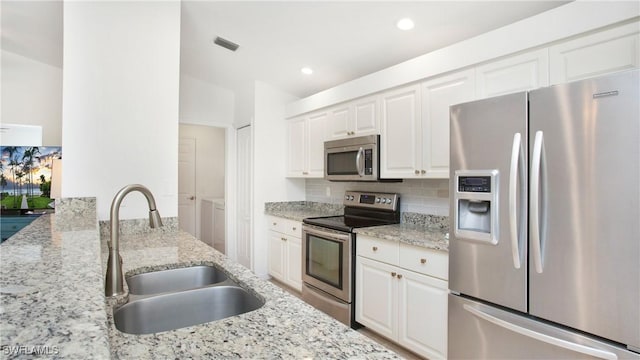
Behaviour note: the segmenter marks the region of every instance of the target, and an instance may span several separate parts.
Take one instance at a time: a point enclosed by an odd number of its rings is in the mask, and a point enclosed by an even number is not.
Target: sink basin
[[[173,293],[163,294],[133,301],[118,308],[114,311],[114,320],[116,328],[123,332],[133,334],[147,334],[171,330],[205,323],[256,310],[265,304],[262,300],[240,287],[223,285],[223,286],[208,287]]]
[[[134,275],[126,278],[129,289],[129,293],[135,295],[146,295],[187,290],[201,287],[222,282],[228,279],[227,275],[222,271],[214,267],[202,265],[175,269],[165,270]]]

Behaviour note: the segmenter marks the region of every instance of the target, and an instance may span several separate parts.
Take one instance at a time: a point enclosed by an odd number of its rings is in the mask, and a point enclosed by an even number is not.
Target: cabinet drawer
[[[397,265],[399,257],[398,252],[398,243],[391,241],[358,235],[356,239],[357,255],[376,260],[390,264]]]
[[[287,235],[292,236],[297,238],[301,238],[301,223],[297,221],[283,218],[275,217],[268,217],[268,229],[274,231]]]
[[[401,267],[420,273],[442,279],[448,280],[448,253],[444,252],[411,245],[401,243],[399,247],[399,263]]]
[[[267,218],[268,224],[268,229],[274,231],[282,233],[283,232],[284,224],[284,219],[276,217],[269,217]]]
[[[302,233],[300,232],[302,231],[301,227],[301,223],[297,221],[286,219],[280,219],[280,223],[282,224],[281,232],[285,233],[284,234],[298,238],[301,238]]]

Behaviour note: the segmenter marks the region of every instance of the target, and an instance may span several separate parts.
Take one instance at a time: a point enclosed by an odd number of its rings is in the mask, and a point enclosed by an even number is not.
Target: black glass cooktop
[[[373,226],[386,225],[396,223],[396,221],[391,221],[383,219],[375,219],[356,216],[346,216],[343,215],[339,216],[320,217],[310,218],[306,218],[302,221],[307,224],[329,228],[334,230],[351,232],[356,228],[369,227]]]

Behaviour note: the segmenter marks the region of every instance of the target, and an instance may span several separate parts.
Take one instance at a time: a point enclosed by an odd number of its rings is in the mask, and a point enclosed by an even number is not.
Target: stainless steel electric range
[[[359,228],[400,223],[400,199],[398,194],[369,192],[347,191],[344,198],[344,215],[336,216],[307,218],[303,220],[302,247],[303,270],[302,275],[303,284],[302,297],[306,302],[323,311],[353,328],[357,327],[354,308],[355,302],[355,261],[357,241],[354,229]]]

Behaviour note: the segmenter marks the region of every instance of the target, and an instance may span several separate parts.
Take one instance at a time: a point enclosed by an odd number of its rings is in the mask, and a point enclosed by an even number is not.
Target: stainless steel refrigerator
[[[619,358],[640,359],[640,74],[636,70],[607,76],[457,105],[450,107],[450,165],[451,235],[449,251],[449,287],[448,358],[526,359]]]

